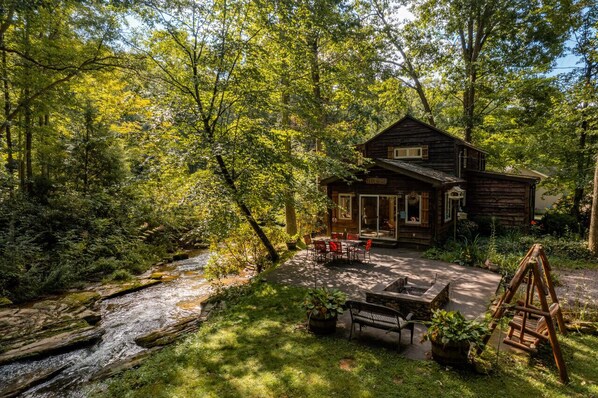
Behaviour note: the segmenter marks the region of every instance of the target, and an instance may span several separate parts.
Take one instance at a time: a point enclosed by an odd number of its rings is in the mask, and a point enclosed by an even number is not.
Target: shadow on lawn
[[[304,321],[305,315],[298,306],[306,291],[302,289],[261,283],[255,286],[253,292],[215,317],[196,335],[152,358],[141,369],[129,373],[109,390],[110,394],[163,397],[323,397],[335,396],[354,397],[453,397],[536,396],[573,396],[586,397],[596,395],[595,386],[589,377],[596,374],[592,359],[596,351],[596,338],[587,341],[583,338],[566,339],[565,347],[568,363],[575,359],[576,364],[571,371],[573,383],[570,387],[559,385],[557,377],[542,376],[542,380],[534,380],[543,373],[527,367],[522,371],[513,370],[485,376],[466,371],[458,372],[442,368],[431,361],[413,361],[400,357],[394,349],[375,348],[337,337],[316,337],[305,330]]]

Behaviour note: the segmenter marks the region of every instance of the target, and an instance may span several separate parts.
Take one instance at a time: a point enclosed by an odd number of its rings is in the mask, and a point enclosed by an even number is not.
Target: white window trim
[[[453,200],[449,199],[449,195],[448,192],[445,192],[445,196],[444,217],[444,222],[448,222],[452,220],[453,218],[453,207],[454,205]]]
[[[408,204],[409,195],[405,195],[405,224],[414,225],[421,225],[422,217],[422,196],[423,195],[419,194],[417,196],[419,200],[419,212],[418,221],[410,221],[409,219],[409,215],[410,217],[408,210],[409,202]]]
[[[423,157],[423,147],[419,146],[421,147],[398,147],[394,148],[394,150],[393,154],[395,159],[422,159]],[[399,150],[405,150],[407,154],[408,152],[413,150],[417,150],[418,154],[416,155],[410,155],[400,156],[399,154]]]
[[[338,219],[341,220],[352,220],[352,195],[350,194],[339,194],[338,197],[338,208],[339,206]],[[342,217],[341,212],[342,214],[341,207],[341,197],[347,197],[349,206],[346,210],[349,215],[349,217]]]

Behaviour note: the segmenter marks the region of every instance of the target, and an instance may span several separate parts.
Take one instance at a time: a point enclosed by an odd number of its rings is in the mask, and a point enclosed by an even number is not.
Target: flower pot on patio
[[[432,356],[435,361],[442,365],[457,367],[464,367],[468,365],[468,356],[470,347],[470,343],[468,341],[454,342],[448,342],[444,344],[440,342],[431,341],[432,349]]]
[[[326,319],[318,318],[312,316],[309,318],[308,327],[309,331],[317,335],[327,335],[335,333],[336,329],[337,319],[339,318],[335,317]]]
[[[337,316],[343,313],[343,306],[346,301],[346,295],[341,291],[334,289],[330,290],[326,288],[317,288],[309,290],[302,304],[303,309],[306,310],[306,314],[308,319],[308,329],[315,334],[320,335],[333,334],[336,330]]]
[[[456,367],[466,367],[469,363],[469,355],[470,347],[478,348],[483,346],[483,340],[488,331],[487,325],[476,321],[466,319],[460,312],[440,310],[435,310],[431,320],[425,323],[428,328],[423,336],[423,340],[430,340],[432,347],[432,356],[434,360],[441,364]]]

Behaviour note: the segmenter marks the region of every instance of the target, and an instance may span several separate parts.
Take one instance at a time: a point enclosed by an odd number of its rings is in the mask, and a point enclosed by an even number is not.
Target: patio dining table
[[[320,239],[325,241],[329,252],[331,252],[329,246],[330,242],[333,242],[337,244],[341,245],[341,247],[346,253],[347,258],[349,262],[356,259],[353,255],[356,248],[362,245],[364,242],[360,240],[335,239],[329,237],[325,237]]]

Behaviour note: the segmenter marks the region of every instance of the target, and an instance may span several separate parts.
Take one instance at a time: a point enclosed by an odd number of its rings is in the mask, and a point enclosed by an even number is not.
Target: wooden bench
[[[411,344],[413,344],[414,323],[410,321],[413,315],[411,312],[405,317],[399,312],[394,309],[380,305],[366,302],[348,300],[346,304],[350,312],[351,318],[351,327],[349,339],[351,339],[355,323],[360,325],[360,332],[363,325],[399,333],[399,344],[401,340],[401,329],[409,329],[411,333]]]

